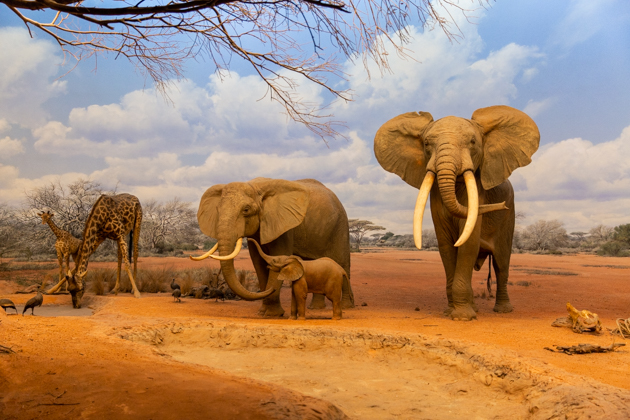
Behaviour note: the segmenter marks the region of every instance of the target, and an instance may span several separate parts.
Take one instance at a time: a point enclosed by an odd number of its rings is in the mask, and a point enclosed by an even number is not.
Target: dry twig
[[[368,61],[374,61],[381,72],[389,71],[386,47],[392,44],[399,55],[407,56],[403,44],[409,41],[408,26],[416,21],[425,26],[438,26],[451,39],[459,38],[461,33],[447,7],[470,16],[472,10],[464,8],[455,0],[347,0],[186,0],[176,1],[142,0],[119,0],[111,2],[85,4],[82,0],[1,0],[25,25],[31,34],[34,28],[55,40],[64,53],[78,61],[102,52],[110,52],[130,59],[145,76],[150,76],[162,92],[170,80],[182,78],[183,60],[200,56],[210,59],[218,73],[229,68],[233,58],[237,57],[248,63],[267,85],[269,97],[283,105],[289,116],[323,138],[338,134],[334,127],[342,124],[325,115],[325,106],[307,103],[297,93],[295,75],[314,83],[338,99],[351,100],[351,92],[338,87],[337,78],[345,76],[338,55],[353,60],[361,58],[367,70]],[[51,20],[44,21],[41,14],[32,11],[55,11]],[[483,6],[486,0],[475,0]],[[305,33],[311,39],[304,43]]]
[[[581,344],[574,346],[559,346],[555,345],[556,351],[546,346],[544,349],[554,352],[564,353],[570,355],[578,354],[601,353],[611,352],[615,351],[617,347],[621,347],[626,345],[623,343],[613,343],[608,347],[603,347],[598,345],[588,344]]]

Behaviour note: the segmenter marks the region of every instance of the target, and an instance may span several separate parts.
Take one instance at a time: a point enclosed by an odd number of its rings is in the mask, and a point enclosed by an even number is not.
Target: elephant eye
[[[251,211],[251,207],[249,205],[245,205],[247,206],[244,206],[242,212],[246,215],[250,213]]]

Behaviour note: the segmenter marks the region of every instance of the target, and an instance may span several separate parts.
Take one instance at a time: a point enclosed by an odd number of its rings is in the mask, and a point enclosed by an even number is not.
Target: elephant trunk
[[[449,212],[454,216],[463,219],[467,217],[468,210],[458,202],[456,194],[456,181],[458,169],[456,163],[452,160],[442,159],[438,159],[436,164],[437,174],[437,179],[441,197],[444,204]]]
[[[472,233],[476,224],[479,212],[479,200],[478,191],[469,155],[462,156],[462,162],[458,162],[453,156],[454,154],[451,149],[441,150],[445,153],[437,158],[436,164],[438,183],[440,193],[443,202],[448,211],[455,217],[461,218],[465,218],[466,222],[459,239],[456,242],[454,246],[458,247],[464,244],[468,239]],[[468,207],[462,206],[457,199],[456,190],[456,179],[458,174],[462,169],[467,193],[468,203]]]
[[[257,248],[260,255],[268,264],[273,265],[273,261],[271,257],[269,255],[265,254],[261,247],[257,241],[251,238],[248,238],[248,243],[253,243],[256,247]]]
[[[220,261],[221,269],[228,286],[239,296],[243,299],[251,301],[263,299],[272,294],[275,291],[272,287],[259,293],[251,292],[244,287],[237,278],[234,266],[234,260],[232,259]],[[234,241],[219,240],[219,246],[218,248],[220,255],[229,255],[235,247]]]

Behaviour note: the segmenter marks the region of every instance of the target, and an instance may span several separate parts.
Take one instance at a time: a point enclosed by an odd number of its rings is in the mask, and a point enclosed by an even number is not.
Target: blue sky
[[[186,67],[186,80],[176,83],[169,93],[172,103],[165,101],[128,61],[107,56],[82,62],[66,77],[61,51],[40,33],[32,40],[23,26],[4,9],[0,15],[0,48],[4,56],[0,64],[0,201],[18,205],[25,190],[56,180],[66,183],[80,177],[89,177],[108,187],[135,194],[142,200],[180,198],[196,203],[205,189],[217,183],[248,180],[260,176],[291,179],[317,178],[337,193],[351,217],[371,220],[397,233],[410,233],[416,191],[379,166],[372,153],[372,139],[379,125],[402,112],[428,110],[436,119],[450,114],[468,118],[475,109],[496,104],[510,105],[529,113],[541,130],[541,147],[528,167],[516,170],[510,179],[515,186],[517,210],[525,213],[524,225],[543,219],[563,220],[568,231],[587,230],[601,223],[611,226],[630,222],[630,33],[630,4],[622,0],[534,1],[499,0],[485,9],[476,9],[472,23],[456,15],[463,37],[451,43],[441,31],[409,28],[415,39],[407,46],[415,60],[402,60],[390,53],[392,73],[371,72],[371,80],[362,66],[346,62],[347,86],[354,91],[354,102],[331,105],[336,118],[347,122],[346,139],[332,139],[328,144],[286,118],[280,107],[264,98],[265,88],[249,69],[236,63],[229,77],[220,80],[209,63],[190,61]],[[302,84],[299,94],[315,103],[324,103],[324,93],[314,85]],[[428,211],[424,226],[431,226]]]

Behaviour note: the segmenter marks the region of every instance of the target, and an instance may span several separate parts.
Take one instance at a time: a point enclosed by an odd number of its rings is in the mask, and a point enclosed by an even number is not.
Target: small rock
[[[360,305],[363,306],[368,306],[366,302],[364,302]]]
[[[421,308],[417,307],[413,310],[418,311],[420,311],[420,309]]]

